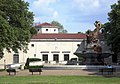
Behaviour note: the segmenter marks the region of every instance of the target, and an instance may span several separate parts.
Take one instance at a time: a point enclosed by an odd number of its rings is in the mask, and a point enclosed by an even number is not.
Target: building
[[[56,64],[66,64],[68,60],[72,59],[73,58],[78,58],[74,53],[78,47],[77,45],[81,43],[83,39],[86,39],[86,35],[84,34],[62,34],[58,33],[58,27],[50,24],[48,23],[44,23],[42,24],[36,25],[36,27],[38,30],[38,34],[37,34],[32,37],[30,42],[28,46],[28,49],[27,53],[22,52],[24,51],[20,51],[17,53],[13,53],[15,52],[8,53],[5,49],[4,53],[4,57],[0,60],[0,68],[4,68],[4,65],[13,64],[19,63],[24,65],[26,63],[26,59],[29,58],[40,58],[42,63],[44,64],[45,63],[54,64],[58,63]]]
[[[43,61],[50,62],[50,63],[55,61],[59,63],[60,62],[62,62],[70,60],[72,58],[76,58],[78,57],[74,55],[74,51],[75,52],[77,48],[77,44],[79,44],[86,36],[83,34],[36,34],[38,35],[34,35],[32,38],[30,43],[28,47],[29,47],[29,50],[27,54],[28,56],[29,58],[29,56],[33,58],[35,57],[39,58]]]
[[[58,33],[58,31],[59,27],[56,26],[46,22],[41,24],[36,24],[35,26],[37,29],[39,34],[40,33]]]

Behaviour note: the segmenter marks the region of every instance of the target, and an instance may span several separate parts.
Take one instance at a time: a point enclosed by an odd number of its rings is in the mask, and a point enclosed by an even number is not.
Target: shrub
[[[28,69],[29,68],[29,64],[30,62],[41,61],[41,59],[37,58],[27,58],[26,63],[24,69]]]
[[[40,61],[42,60],[38,58],[29,58],[29,62]]]

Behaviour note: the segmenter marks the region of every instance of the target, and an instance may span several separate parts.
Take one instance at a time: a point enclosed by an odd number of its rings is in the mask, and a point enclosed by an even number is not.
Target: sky
[[[63,25],[66,30],[70,33],[84,32],[88,30],[88,29],[93,30],[95,29],[94,23],[96,20],[99,21],[104,24],[104,23],[108,22],[108,11],[109,13],[111,9],[111,5],[117,2],[117,0],[24,0],[29,3],[29,10],[33,12],[35,16],[34,17],[34,22],[37,23],[42,23],[47,22],[49,23],[53,21],[57,21]]]

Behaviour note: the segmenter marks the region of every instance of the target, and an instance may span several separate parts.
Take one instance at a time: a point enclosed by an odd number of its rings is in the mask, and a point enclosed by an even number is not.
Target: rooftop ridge
[[[35,27],[41,27],[45,28],[48,27],[53,28],[51,27],[56,28],[58,28],[58,26],[56,26],[50,23],[44,22],[45,23],[37,24],[36,23]]]
[[[39,33],[34,35],[33,34],[32,39],[55,39],[53,38],[62,39],[85,39],[86,38],[86,34],[76,34],[78,33],[74,34],[75,33],[66,34],[58,33],[60,34],[48,33]]]

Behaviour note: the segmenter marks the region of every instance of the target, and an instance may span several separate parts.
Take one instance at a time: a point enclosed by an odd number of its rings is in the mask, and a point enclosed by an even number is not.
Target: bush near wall
[[[29,58],[29,62],[40,61],[42,60],[38,58]]]
[[[42,66],[27,66],[29,67],[25,66],[24,69],[36,68],[43,68],[43,64]]]
[[[28,68],[30,69],[31,68],[43,68],[43,66],[29,66]]]
[[[24,68],[27,69],[29,68],[29,64],[30,62],[41,61],[41,59],[37,58],[27,58],[26,63]]]

